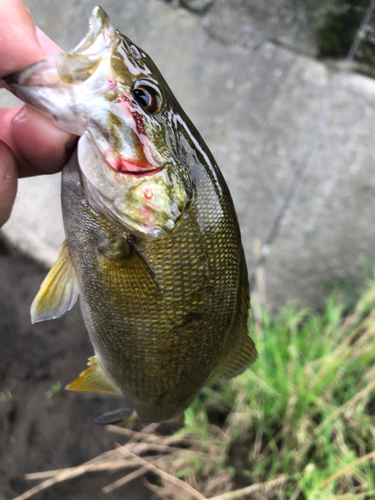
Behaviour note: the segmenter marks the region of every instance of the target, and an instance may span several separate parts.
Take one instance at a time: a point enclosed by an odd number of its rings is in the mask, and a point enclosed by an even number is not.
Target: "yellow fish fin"
[[[104,271],[106,281],[109,283],[114,295],[113,300],[115,304],[117,295],[122,302],[126,302],[129,316],[138,315],[142,312],[147,311],[149,308],[162,303],[162,297],[160,289],[153,271],[146,258],[129,235],[116,250],[112,255],[113,248],[101,248],[99,252],[105,260],[102,264]],[[118,258],[117,253],[123,251],[127,253],[126,258]]]
[[[248,277],[244,254],[242,254],[241,294],[240,309],[239,319],[232,343],[225,357],[218,367],[211,376],[209,381],[212,382],[222,378],[231,378],[237,376],[253,363],[257,359],[257,354],[254,342],[249,336],[247,323],[250,306],[250,297],[249,292]]]
[[[237,339],[235,345],[232,345],[225,359],[214,373],[210,381],[211,382],[224,378],[231,378],[236,376],[243,372],[247,368],[256,360],[257,355],[254,343],[250,337],[248,336],[246,331],[246,336],[242,334],[241,337]]]
[[[78,391],[99,392],[122,394],[122,393],[118,386],[108,377],[100,366],[95,356],[89,358],[88,364],[89,368],[82,372],[77,379],[72,382],[65,387],[66,390]]]
[[[34,323],[45,320],[58,318],[67,311],[71,309],[76,302],[79,292],[77,279],[68,248],[65,241],[61,246],[58,258],[42,283],[40,289],[33,302],[30,310],[32,323]]]

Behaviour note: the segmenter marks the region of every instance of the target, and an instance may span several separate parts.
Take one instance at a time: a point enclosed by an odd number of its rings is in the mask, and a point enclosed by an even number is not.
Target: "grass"
[[[50,388],[45,394],[45,398],[49,400],[52,400],[52,397],[56,394],[60,392],[62,387],[60,381],[58,381],[53,384],[52,384]]]
[[[266,310],[257,310],[258,321],[250,327],[250,333],[257,346],[259,357],[253,368],[234,379],[208,391],[204,400],[196,401],[186,414],[186,426],[180,433],[199,436],[201,440],[215,441],[215,429],[219,424],[223,432],[222,442],[226,450],[220,469],[224,467],[232,478],[232,487],[268,482],[282,476],[285,480],[276,488],[258,498],[307,499],[355,499],[375,497],[375,283],[371,282],[368,289],[352,309],[347,305],[344,293],[334,293],[328,301],[325,311],[321,314],[291,306],[285,307],[273,321]]]
[[[0,392],[0,402],[11,401],[13,397],[9,388],[7,388]]]
[[[353,296],[342,291],[336,292],[331,296],[323,313],[287,306],[273,319],[267,310],[254,306],[256,321],[250,327],[250,334],[256,343],[259,355],[253,367],[234,379],[222,382],[204,392],[186,412],[184,428],[172,435],[160,434],[157,423],[140,430],[107,426],[108,431],[125,436],[126,443],[78,467],[26,475],[28,480],[44,480],[16,500],[24,500],[53,485],[91,471],[111,471],[130,468],[136,469],[102,489],[105,494],[151,471],[155,475],[148,485],[157,498],[178,500],[189,499],[233,500],[237,499],[270,500],[355,500],[375,498],[375,281],[371,281],[365,293],[353,304],[345,298]]]

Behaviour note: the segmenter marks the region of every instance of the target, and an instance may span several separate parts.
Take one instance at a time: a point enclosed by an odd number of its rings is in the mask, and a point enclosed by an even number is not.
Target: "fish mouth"
[[[156,167],[147,162],[139,160],[129,159],[119,157],[114,160],[109,160],[108,158],[104,158],[104,162],[114,171],[117,173],[139,177],[141,177],[149,175],[153,175],[161,171],[163,167]]]
[[[106,148],[103,150],[96,142],[92,134],[90,133],[91,138],[97,152],[102,160],[110,169],[118,174],[127,175],[131,175],[135,177],[141,177],[153,175],[159,172],[163,169],[163,165],[161,166],[153,164],[145,160],[130,158],[126,158],[119,155],[110,148]]]

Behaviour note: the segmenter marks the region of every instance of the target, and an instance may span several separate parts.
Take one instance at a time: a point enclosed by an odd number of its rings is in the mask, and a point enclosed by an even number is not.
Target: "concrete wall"
[[[161,70],[182,106],[202,134],[218,162],[230,187],[238,211],[250,273],[255,265],[254,243],[266,239],[328,100],[337,72],[335,68],[312,58],[317,53],[311,21],[315,12],[295,6],[296,2],[262,2],[233,0],[164,2],[157,0],[102,0],[101,4],[107,11],[114,25],[149,53]],[[344,79],[321,137],[285,218],[266,265],[267,298],[277,307],[289,299],[316,305],[320,304],[326,292],[326,285],[338,279],[357,284],[363,282],[367,267],[375,265],[375,181],[373,136],[375,105],[375,81],[353,72]],[[59,202],[59,176],[21,180],[17,202],[11,219],[3,229],[7,237],[36,258],[49,264],[53,261],[63,236]],[[25,0],[37,24],[64,49],[72,48],[84,35],[93,3],[86,0]],[[12,105],[13,100],[1,89],[0,105]],[[181,8],[180,3],[192,9]]]

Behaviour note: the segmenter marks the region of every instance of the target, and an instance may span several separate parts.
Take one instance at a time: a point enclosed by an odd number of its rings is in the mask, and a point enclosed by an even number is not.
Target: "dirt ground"
[[[77,306],[61,318],[32,325],[29,312],[30,305],[47,271],[40,265],[8,248],[0,238],[0,500],[14,499],[35,484],[23,478],[26,473],[76,466],[113,447],[116,437],[94,423],[94,418],[105,412],[121,407],[121,400],[108,397],[96,397],[63,391],[63,387],[85,369],[87,358],[94,353]],[[86,500],[121,498],[128,500],[147,500],[152,497],[141,481],[136,481],[107,495],[101,494],[101,488],[122,476],[124,471],[115,474],[97,473],[63,483],[33,497],[37,500],[57,499]]]

